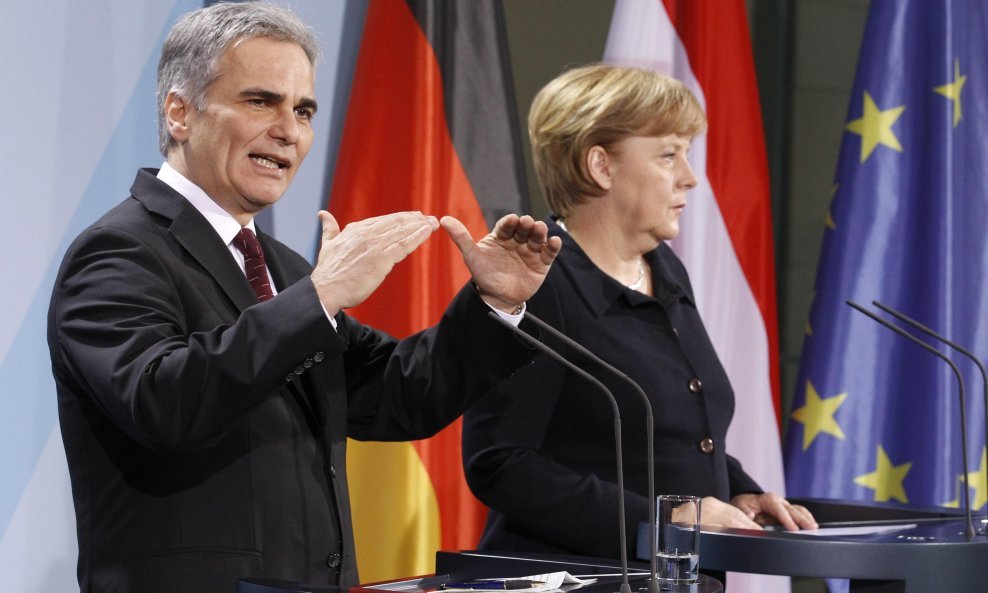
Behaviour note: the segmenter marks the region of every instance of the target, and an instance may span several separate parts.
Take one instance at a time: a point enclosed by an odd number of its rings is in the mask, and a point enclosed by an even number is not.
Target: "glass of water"
[[[701,499],[695,496],[683,495],[659,495],[657,499],[657,577],[660,582],[679,584],[696,583],[698,578]]]

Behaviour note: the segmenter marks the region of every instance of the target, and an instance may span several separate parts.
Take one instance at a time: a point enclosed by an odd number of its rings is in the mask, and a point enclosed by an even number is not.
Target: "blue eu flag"
[[[983,0],[872,0],[847,117],[831,205],[786,444],[787,495],[955,507],[963,504],[960,426],[956,379],[949,367],[934,356],[846,306],[846,299],[869,305],[875,299],[914,318],[985,358],[988,353],[988,2]],[[985,414],[980,373],[965,359],[956,359],[967,387],[970,498],[975,510],[986,506]]]

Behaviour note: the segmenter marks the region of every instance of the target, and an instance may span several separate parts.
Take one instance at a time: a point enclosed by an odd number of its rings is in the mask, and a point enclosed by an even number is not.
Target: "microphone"
[[[659,586],[656,576],[656,502],[654,474],[654,442],[653,414],[650,402],[642,387],[623,372],[605,361],[577,342],[526,310],[524,316],[568,346],[628,383],[640,396],[646,410],[647,463],[648,467],[649,529],[650,565],[650,579],[648,585],[648,593],[659,593]]]
[[[972,519],[968,481],[968,463],[964,382],[956,365],[945,355],[904,330],[868,311],[853,301],[847,300],[846,304],[899,335],[917,344],[944,361],[951,367],[958,381],[959,391],[963,474],[964,494],[966,518],[965,534],[970,541],[975,535]]]
[[[988,374],[983,364],[974,354],[925,325],[901,312],[894,309],[875,300],[871,303],[880,309],[921,332],[949,346],[962,354],[974,362],[981,374],[983,381],[983,401],[986,412],[985,417],[986,427],[985,434],[988,439]],[[988,481],[988,475],[986,475],[986,481]]]
[[[613,410],[616,448],[616,471],[617,487],[620,493],[618,500],[619,506],[619,527],[622,582],[620,586],[620,593],[631,593],[628,575],[627,540],[626,536],[625,517],[623,466],[620,411],[613,395],[600,381],[541,342],[502,318],[494,311],[489,311],[488,315],[516,335],[534,347],[565,366],[596,386],[606,395],[610,402]]]

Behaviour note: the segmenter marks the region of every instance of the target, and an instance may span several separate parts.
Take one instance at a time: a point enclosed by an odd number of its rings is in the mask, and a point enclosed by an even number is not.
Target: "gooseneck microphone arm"
[[[969,540],[974,538],[975,534],[972,519],[968,479],[968,463],[964,382],[956,365],[946,356],[934,348],[904,330],[868,311],[853,301],[847,300],[847,304],[893,332],[917,344],[944,361],[951,367],[958,381],[959,391],[963,477],[966,518],[965,534]]]
[[[529,312],[525,312],[524,316],[534,322],[541,328],[584,356],[588,358],[630,384],[639,395],[646,409],[646,428],[647,446],[649,517],[650,580],[648,584],[648,593],[659,593],[659,585],[657,580],[656,557],[656,502],[654,472],[654,419],[650,401],[641,386],[622,371],[611,365],[571,338]]]
[[[631,593],[628,577],[628,565],[624,494],[623,465],[620,412],[616,401],[613,395],[600,381],[535,338],[503,319],[495,311],[489,311],[488,315],[532,346],[539,350],[598,387],[608,398],[613,409],[616,457],[616,467],[617,487],[619,492],[618,503],[620,546],[622,581],[620,588],[620,593]]]
[[[875,300],[871,303],[880,309],[921,332],[949,346],[962,354],[974,362],[981,374],[983,382],[983,404],[986,410],[985,417],[985,435],[988,439],[988,374],[983,363],[972,353],[968,350],[943,336],[925,325],[901,312],[894,309]],[[988,473],[985,478],[988,482]]]

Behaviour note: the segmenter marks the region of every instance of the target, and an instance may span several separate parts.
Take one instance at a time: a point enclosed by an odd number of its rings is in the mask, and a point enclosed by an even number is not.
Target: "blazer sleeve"
[[[344,355],[348,400],[348,435],[359,440],[405,440],[425,438],[434,434],[461,415],[467,407],[490,392],[532,357],[532,349],[490,317],[491,310],[468,283],[459,292],[447,308],[437,325],[394,344],[391,337],[361,324],[352,318],[343,316],[340,329],[347,337],[349,345]]]
[[[761,494],[763,491],[756,481],[745,472],[742,467],[741,462],[732,456],[726,455],[730,490],[730,497],[733,499],[736,495],[750,493]]]
[[[330,355],[342,353],[346,344],[333,330],[320,305],[311,281],[305,278],[281,292],[277,298],[249,307],[238,314],[229,303],[208,303],[182,273],[184,264],[154,242],[161,240],[150,232],[139,235],[111,226],[90,228],[70,247],[56,281],[49,313],[49,342],[56,381],[73,392],[89,394],[114,423],[138,442],[165,452],[183,452],[203,447],[284,383],[284,376],[316,350]]]

